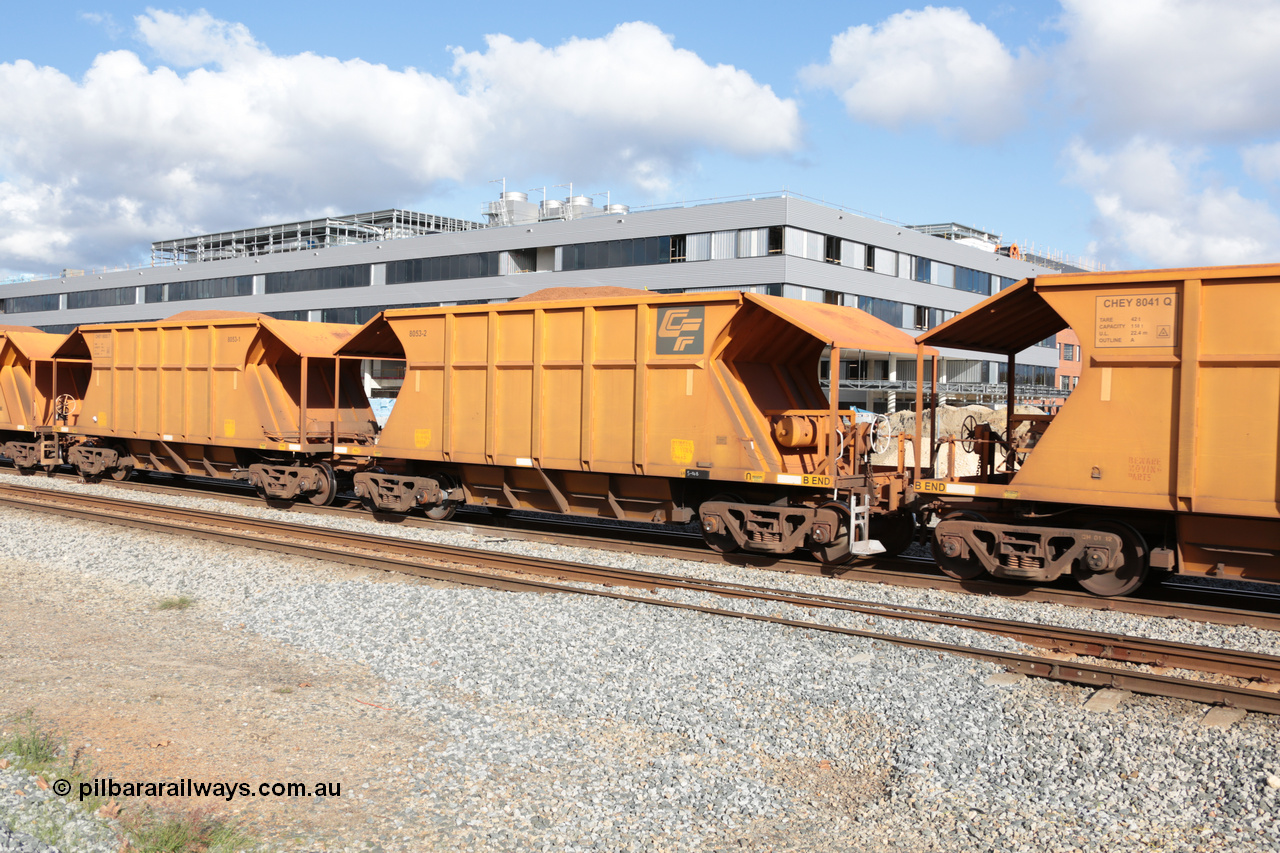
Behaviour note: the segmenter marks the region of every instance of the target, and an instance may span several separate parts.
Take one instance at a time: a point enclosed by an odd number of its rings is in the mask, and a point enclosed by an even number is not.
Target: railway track
[[[452,521],[435,521],[420,516],[372,515],[354,500],[344,505],[317,507],[304,502],[269,502],[272,507],[287,513],[377,520],[392,525],[512,538],[563,546],[590,548],[694,561],[718,563],[894,586],[935,589],[949,592],[1158,617],[1173,617],[1214,624],[1247,626],[1280,631],[1280,598],[1275,594],[1244,594],[1207,587],[1169,583],[1142,594],[1104,599],[1068,584],[1040,586],[987,579],[959,581],[942,574],[930,560],[905,557],[878,560],[873,564],[856,563],[833,571],[812,561],[743,554],[720,555],[707,549],[698,535],[601,525],[594,534],[582,532],[583,524],[525,516],[501,517],[482,511],[462,512]],[[201,488],[148,481],[103,482],[101,488],[209,498],[260,508],[265,504],[251,489],[233,484],[200,480]],[[59,473],[56,478],[81,482],[77,474]]]
[[[1110,687],[1280,715],[1280,696],[1268,690],[1157,674],[1138,669],[991,650],[775,616],[769,616],[576,585],[691,591],[730,598],[746,599],[966,629],[1009,638],[1034,646],[1100,660],[1191,670],[1232,678],[1271,683],[1280,682],[1280,657],[857,600],[842,597],[545,559],[205,511],[17,486],[0,486],[0,505],[298,555],[473,586],[507,590],[582,594],[865,638],[993,662],[1023,674],[1096,687]]]

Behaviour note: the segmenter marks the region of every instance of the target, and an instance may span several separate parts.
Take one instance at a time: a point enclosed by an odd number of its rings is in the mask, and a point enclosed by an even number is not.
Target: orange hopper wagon
[[[58,363],[87,368],[87,384],[79,410],[65,419],[58,429],[78,442],[68,451],[68,459],[86,478],[125,477],[132,470],[250,480],[265,497],[288,498],[304,495],[317,504],[331,502],[338,489],[338,478],[329,462],[334,444],[372,444],[377,427],[355,364],[346,363],[339,378],[333,351],[350,337],[356,326],[283,321],[252,313],[202,311],[182,313],[162,321],[81,326],[57,351]]]
[[[960,578],[983,574],[1045,581],[1069,573],[1088,589],[1103,595],[1126,594],[1141,584],[1151,570],[1280,582],[1280,265],[1265,265],[1041,276],[1021,282],[919,337],[920,343],[1005,354],[1014,377],[1013,353],[1070,326],[1079,335],[1083,367],[1079,382],[1057,415],[1013,415],[1028,424],[1022,435],[992,435],[983,425],[960,438],[980,449],[981,471],[975,478],[923,478],[913,487],[921,505],[943,516],[934,533],[934,550],[943,569]]]
[[[65,368],[59,372],[59,391],[55,397],[53,356],[58,347],[66,340],[66,335],[46,333],[32,327],[18,326],[0,326],[0,440],[4,441],[2,453],[13,461],[19,472],[29,473],[40,467],[51,468],[62,461],[54,431],[55,420],[78,407],[83,387],[83,377],[77,377],[71,369]]]
[[[459,503],[683,525],[697,517],[708,542],[720,550],[742,549],[777,554],[808,547],[829,563],[880,550],[867,534],[869,525],[903,533],[911,518],[898,511],[904,488],[900,471],[874,471],[868,459],[872,443],[888,444],[887,421],[862,423],[823,392],[818,364],[829,351],[838,377],[840,360],[864,353],[915,353],[910,336],[856,309],[738,292],[668,295],[643,292],[594,298],[588,287],[565,298],[521,300],[505,304],[388,310],[376,317],[338,351],[345,358],[405,360],[404,384],[376,447],[347,449],[378,467],[355,475],[356,490],[376,510],[402,512],[421,505],[433,517],[447,517]]]

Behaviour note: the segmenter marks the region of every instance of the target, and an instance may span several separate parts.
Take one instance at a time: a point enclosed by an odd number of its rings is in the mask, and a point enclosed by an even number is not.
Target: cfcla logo
[[[669,308],[659,308],[659,322],[656,345],[657,354],[702,354],[703,348],[704,306]]]

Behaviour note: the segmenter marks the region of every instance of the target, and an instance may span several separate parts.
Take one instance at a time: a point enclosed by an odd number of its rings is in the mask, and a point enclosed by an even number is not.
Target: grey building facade
[[[939,238],[936,225],[914,230],[788,195],[638,211],[617,204],[597,209],[584,197],[536,205],[519,193],[507,193],[489,208],[487,225],[395,210],[154,243],[153,266],[12,283],[0,287],[3,322],[66,332],[79,324],[160,319],[185,310],[231,310],[261,312],[288,319],[361,324],[386,307],[504,302],[546,287],[622,286],[670,293],[736,289],[859,307],[915,336],[1024,277],[1058,271],[1001,254],[993,241],[967,236],[963,240]],[[915,386],[915,362],[875,353],[843,354],[841,402],[884,412],[906,406]],[[960,351],[944,351],[940,369],[943,396],[954,402],[1003,400],[1005,364]],[[1052,396],[1058,349],[1052,339],[1017,356],[1020,397]],[[367,372],[372,393],[393,393],[396,371],[375,364]]]

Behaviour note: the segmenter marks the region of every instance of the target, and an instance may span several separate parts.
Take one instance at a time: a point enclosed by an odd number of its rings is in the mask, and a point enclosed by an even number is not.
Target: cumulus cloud
[[[1249,175],[1257,180],[1265,182],[1280,182],[1280,143],[1251,145],[1243,149],[1241,153],[1244,168]]]
[[[970,140],[987,140],[1002,134],[1021,120],[1023,97],[1038,73],[1035,61],[1024,51],[1016,58],[990,29],[972,20],[966,10],[946,7],[928,7],[894,14],[876,26],[853,26],[833,38],[828,62],[803,69],[801,78],[813,86],[829,88],[841,98],[854,119],[895,128],[916,124],[929,125]]]
[[[1237,188],[1219,186],[1203,177],[1204,152],[1197,150],[1181,150],[1166,142],[1135,138],[1113,152],[1101,153],[1079,139],[1072,140],[1066,151],[1071,180],[1090,193],[1095,204],[1099,254],[1114,264],[1173,267],[1274,261],[1280,246],[1280,219],[1264,202],[1244,197]]]
[[[408,204],[434,190],[503,173],[552,172],[579,180],[624,180],[641,189],[662,190],[705,149],[749,156],[788,154],[799,145],[798,107],[734,67],[709,65],[648,23],[623,24],[601,39],[573,39],[555,48],[490,35],[483,51],[456,50],[452,77],[312,54],[276,56],[243,25],[216,19],[204,11],[185,16],[150,9],[135,20],[138,38],[163,64],[149,66],[133,51],[101,53],[81,79],[22,60],[0,66],[0,268],[77,266],[118,259],[122,245],[274,220]]]
[[[1059,23],[1067,37],[1055,62],[1060,83],[1078,108],[1092,117],[1094,135],[1147,134],[1175,140],[1210,141],[1243,141],[1260,132],[1280,130],[1280,6],[1273,0],[1238,0],[1229,4],[1207,0],[1062,0],[1064,11]]]

